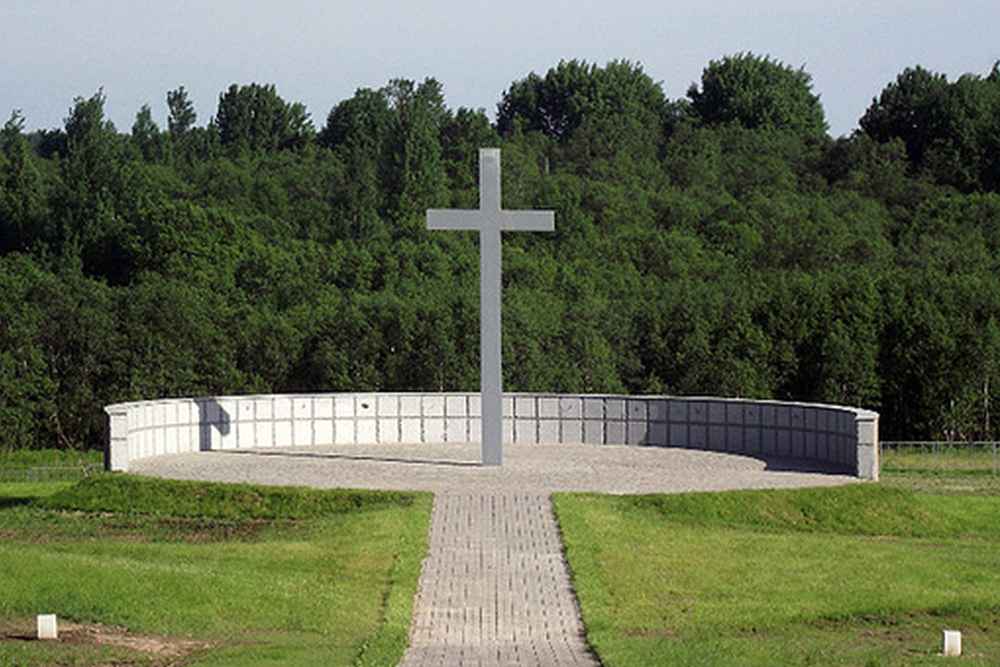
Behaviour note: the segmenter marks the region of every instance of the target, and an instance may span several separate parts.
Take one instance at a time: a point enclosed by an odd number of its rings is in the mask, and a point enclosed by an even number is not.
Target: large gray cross
[[[501,231],[554,231],[554,213],[550,211],[504,211],[501,207],[501,181],[500,148],[484,148],[479,151],[480,203],[479,210],[427,209],[427,227],[432,230],[474,230],[479,232],[480,244],[481,352],[481,456],[483,465],[500,465],[502,461],[502,389],[501,316]]]

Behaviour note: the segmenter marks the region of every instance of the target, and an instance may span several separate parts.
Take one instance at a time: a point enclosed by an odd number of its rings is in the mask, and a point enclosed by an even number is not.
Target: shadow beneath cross
[[[478,462],[404,458],[369,455],[356,455],[336,453],[264,451],[257,450],[251,451],[227,450],[221,453],[229,454],[291,458],[303,458],[337,460],[375,462],[409,464],[429,466],[439,466],[471,468],[480,468],[482,464]]]
[[[219,436],[229,435],[231,428],[231,417],[218,401],[213,398],[196,399],[199,412],[199,426],[198,447],[199,451],[212,451],[212,429],[218,430]]]

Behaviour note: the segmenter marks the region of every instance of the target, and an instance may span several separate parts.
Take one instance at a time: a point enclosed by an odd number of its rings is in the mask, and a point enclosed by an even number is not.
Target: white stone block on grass
[[[41,614],[37,616],[37,638],[40,640],[54,640],[58,639],[57,616],[53,614]]]
[[[961,656],[962,652],[961,632],[952,630],[943,630],[943,656],[956,657]]]

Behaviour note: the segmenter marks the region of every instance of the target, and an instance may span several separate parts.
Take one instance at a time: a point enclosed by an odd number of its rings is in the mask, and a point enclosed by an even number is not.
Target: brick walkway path
[[[431,531],[430,553],[424,565],[415,606],[410,648],[402,663],[402,667],[524,665],[528,666],[597,665],[584,643],[583,629],[562,554],[560,540],[550,501],[547,495],[502,495],[490,493],[465,495],[439,494],[435,497]]]

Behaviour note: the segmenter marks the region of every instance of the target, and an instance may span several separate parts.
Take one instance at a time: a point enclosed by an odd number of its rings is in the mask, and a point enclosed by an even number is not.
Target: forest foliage
[[[103,404],[145,398],[256,392],[474,390],[478,387],[478,249],[474,233],[428,232],[423,221],[426,207],[477,207],[477,148],[502,147],[504,207],[555,210],[555,233],[505,235],[503,348],[507,391],[702,394],[821,401],[868,407],[881,412],[883,438],[996,438],[988,412],[1000,389],[1000,69],[952,80],[919,67],[906,69],[875,98],[850,137],[832,138],[808,74],[765,57],[739,53],[710,63],[684,99],[670,100],[640,65],[622,60],[601,66],[573,60],[513,82],[500,97],[494,123],[482,109],[449,109],[439,81],[394,80],[335,103],[324,120],[315,122],[302,104],[284,100],[272,84],[233,85],[220,94],[216,114],[201,126],[184,87],[167,92],[168,126],[160,129],[145,105],[127,133],[106,119],[103,92],[74,99],[62,128],[26,133],[24,118],[15,110],[0,132],[0,418],[3,447],[100,447],[106,434]]]

